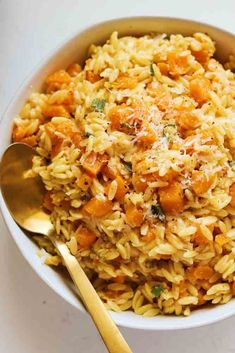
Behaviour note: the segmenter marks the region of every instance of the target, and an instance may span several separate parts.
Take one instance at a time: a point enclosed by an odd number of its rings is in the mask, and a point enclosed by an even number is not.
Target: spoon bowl
[[[75,257],[70,252],[66,244],[61,241],[53,232],[54,228],[50,220],[50,216],[44,210],[42,205],[45,189],[39,176],[34,175],[32,171],[32,160],[36,153],[30,146],[20,143],[14,143],[8,147],[3,155],[0,166],[0,184],[3,197],[10,212],[14,220],[24,229],[32,233],[38,233],[47,236],[51,241],[61,256],[64,264],[67,268],[74,282],[78,289],[82,299],[96,326],[107,348],[110,353],[130,353],[132,352],[119,330],[109,315],[103,304],[91,283]]]
[[[30,171],[32,166],[32,160],[36,153],[30,146],[20,143],[14,143],[8,147],[3,156],[1,162],[0,175],[1,191],[10,212],[14,219],[21,227],[30,232],[48,235],[53,228],[49,215],[43,210],[42,206],[45,189],[40,177],[36,176],[30,175]]]

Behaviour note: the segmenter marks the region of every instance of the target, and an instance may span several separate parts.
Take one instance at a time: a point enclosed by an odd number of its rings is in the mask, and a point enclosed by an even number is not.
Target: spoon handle
[[[65,244],[58,240],[53,239],[53,242],[61,255],[68,270],[71,276],[81,295],[82,299],[94,322],[107,348],[110,353],[132,353],[132,352],[124,338],[108,313],[105,307],[85,273],[77,260],[70,252],[68,248]]]

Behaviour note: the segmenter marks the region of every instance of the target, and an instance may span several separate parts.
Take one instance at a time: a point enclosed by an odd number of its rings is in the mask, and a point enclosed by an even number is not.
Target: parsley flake
[[[154,286],[151,291],[155,298],[156,296],[156,298],[160,297],[161,293],[165,290],[164,289],[161,284],[157,284],[159,285]]]
[[[133,127],[128,123],[122,123],[120,126],[122,127],[120,128],[125,128],[130,129]]]
[[[89,137],[93,135],[89,132],[86,132],[85,135],[85,137],[89,138]]]
[[[91,104],[91,108],[92,107],[94,111],[99,112],[103,112],[104,110],[105,105],[106,101],[103,99],[101,99],[97,98],[93,100]]]
[[[158,204],[154,205],[151,206],[151,211],[154,216],[158,218],[161,222],[165,221],[165,215],[160,205]]]
[[[123,162],[124,166],[128,172],[132,172],[132,164],[129,162]]]
[[[154,67],[153,69],[153,64],[150,64],[150,74],[151,76],[155,76]]]

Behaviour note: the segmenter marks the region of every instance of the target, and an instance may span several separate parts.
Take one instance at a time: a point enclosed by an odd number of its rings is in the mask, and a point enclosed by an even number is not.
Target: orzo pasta
[[[44,206],[50,213],[56,232],[68,246],[72,254],[76,256],[108,308],[115,311],[132,310],[136,313],[148,317],[160,314],[190,315],[190,311],[209,303],[215,304],[228,302],[235,293],[235,78],[230,64],[222,65],[214,57],[215,47],[213,41],[204,33],[196,33],[190,37],[179,35],[151,35],[119,38],[115,31],[103,46],[91,45],[88,58],[82,68],[77,62],[48,76],[46,80],[46,90],[42,93],[33,93],[15,120],[13,131],[13,141],[21,141],[34,147],[39,155],[34,158],[32,172],[41,176],[47,190],[44,200]],[[45,263],[56,266],[62,261],[45,238],[35,237],[40,246],[49,252]]]

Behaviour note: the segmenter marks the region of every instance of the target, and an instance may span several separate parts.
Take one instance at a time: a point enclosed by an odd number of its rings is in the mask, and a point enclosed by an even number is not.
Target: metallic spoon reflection
[[[45,192],[45,189],[39,176],[32,176],[28,173],[32,166],[32,160],[36,153],[32,148],[25,144],[19,143],[14,143],[7,148],[2,158],[0,166],[0,181],[2,194],[9,210],[15,221],[23,228],[30,232],[48,235],[53,228],[49,215],[42,209],[43,196]]]

